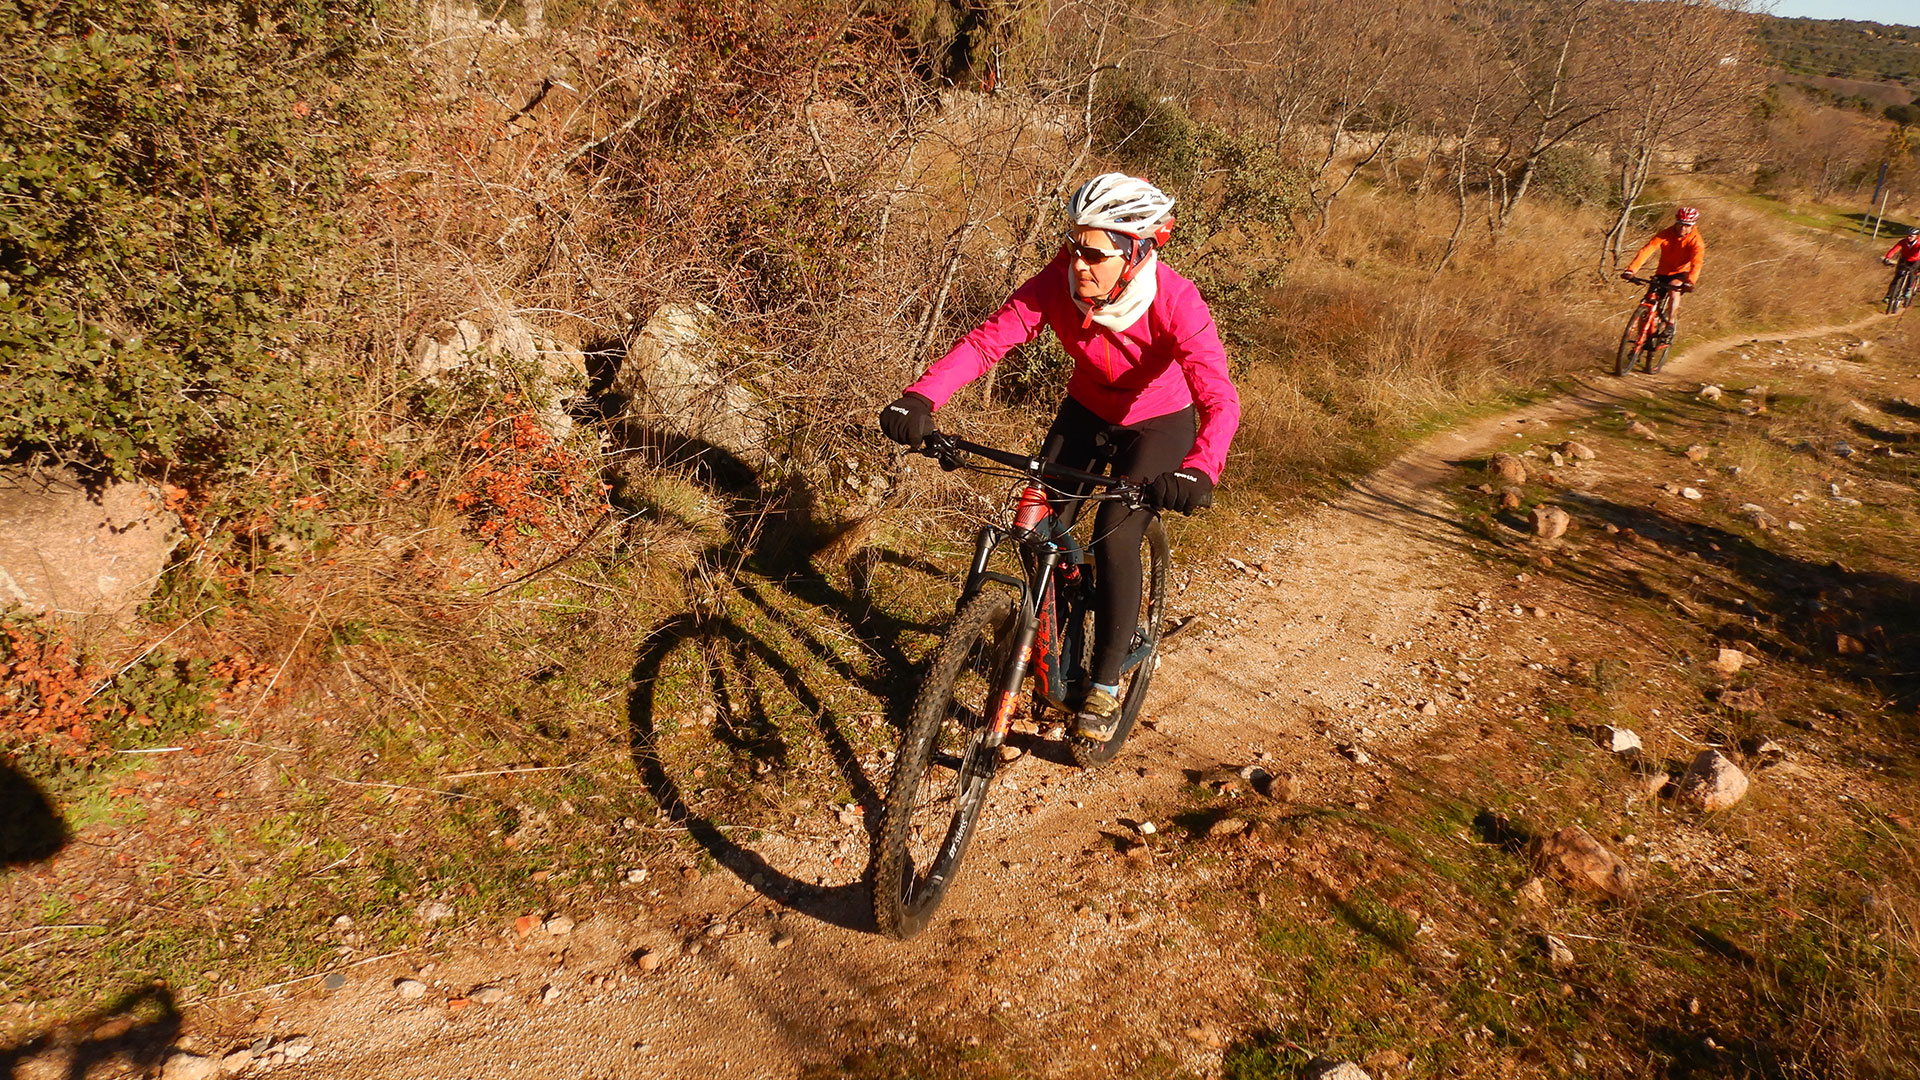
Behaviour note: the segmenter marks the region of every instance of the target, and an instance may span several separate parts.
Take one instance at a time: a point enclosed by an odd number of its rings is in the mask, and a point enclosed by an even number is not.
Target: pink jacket
[[[1196,406],[1199,434],[1182,467],[1199,468],[1217,481],[1240,418],[1240,405],[1214,321],[1196,286],[1161,262],[1157,266],[1157,292],[1147,312],[1124,331],[1116,332],[1096,324],[1089,325],[1070,294],[1069,273],[1064,253],[1019,287],[993,316],[969,333],[907,390],[927,397],[937,410],[959,389],[987,371],[1012,348],[1035,340],[1044,325],[1051,327],[1074,364],[1067,394],[1106,421],[1124,426]]]

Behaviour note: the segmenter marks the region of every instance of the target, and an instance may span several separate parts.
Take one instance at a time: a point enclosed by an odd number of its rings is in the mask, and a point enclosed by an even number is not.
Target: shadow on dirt
[[[51,857],[68,843],[71,832],[46,795],[32,779],[0,758],[0,865],[7,866],[37,862]]]
[[[1911,705],[1920,692],[1914,661],[1920,653],[1920,584],[1892,574],[1853,570],[1838,562],[1813,563],[1770,549],[1728,529],[1672,518],[1651,507],[1631,505],[1569,492],[1557,500],[1579,517],[1592,545],[1611,549],[1612,558],[1585,558],[1557,563],[1558,572],[1602,596],[1625,595],[1670,604],[1694,620],[1704,632],[1726,640],[1747,642],[1780,659],[1790,659]],[[1618,533],[1596,536],[1594,526],[1612,525]]]
[[[182,1017],[171,991],[163,987],[149,986],[127,991],[103,1009],[68,1026],[52,1029],[0,1050],[0,1080],[25,1075],[31,1061],[33,1076],[60,1076],[67,1080],[87,1080],[91,1077],[120,1076],[131,1072],[143,1075],[155,1073],[163,1063],[182,1027]],[[52,1063],[64,1060],[64,1069]]]
[[[779,775],[805,758],[794,739],[819,740],[861,813],[869,838],[879,825],[885,776],[870,775],[856,746],[857,725],[873,714],[845,706],[848,690],[861,700],[878,700],[880,714],[893,723],[909,704],[917,665],[900,650],[903,637],[936,627],[895,616],[871,600],[874,576],[890,569],[937,577],[941,569],[909,556],[871,547],[856,552],[845,567],[850,585],[842,588],[807,563],[814,546],[804,540],[805,497],[762,490],[750,467],[725,450],[692,440],[678,440],[667,463],[730,500],[729,540],[701,554],[689,609],[655,626],[633,667],[628,716],[630,757],[655,803],[725,868],[758,892],[814,918],[847,928],[872,929],[868,890],[872,844],[862,845],[868,865],[844,855],[849,880],[839,885],[808,883],[773,865],[741,839],[748,829],[721,823],[702,810],[699,788],[717,786],[715,777],[684,775],[665,744],[685,722],[701,723],[748,783],[726,801],[772,802]],[[677,656],[687,656],[698,671],[690,700],[662,701],[662,670]]]

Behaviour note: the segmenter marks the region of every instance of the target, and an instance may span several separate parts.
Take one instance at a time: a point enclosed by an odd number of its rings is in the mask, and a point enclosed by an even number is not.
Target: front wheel
[[[1631,314],[1621,337],[1615,360],[1613,373],[1618,377],[1623,377],[1632,372],[1637,357],[1651,329],[1653,314],[1651,306],[1643,303]]]
[[[1119,750],[1143,709],[1154,669],[1158,659],[1157,649],[1165,608],[1170,553],[1164,523],[1157,516],[1147,524],[1141,550],[1143,574],[1141,609],[1128,649],[1129,658],[1136,658],[1132,668],[1124,674],[1119,721],[1111,737],[1103,741],[1069,738],[1072,759],[1083,768],[1094,768],[1111,760]]]
[[[960,611],[943,640],[912,707],[890,778],[873,885],[875,922],[884,933],[902,940],[922,930],[943,900],[973,834],[991,779],[991,748],[986,746],[990,712],[1004,665],[1010,661],[1017,620],[1014,598],[1002,592],[980,593]]]

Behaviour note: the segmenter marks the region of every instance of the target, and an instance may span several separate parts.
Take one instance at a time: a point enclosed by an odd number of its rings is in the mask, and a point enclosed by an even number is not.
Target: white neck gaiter
[[[1072,275],[1068,275],[1067,286],[1074,302],[1084,317],[1091,311],[1090,320],[1095,324],[1116,332],[1125,330],[1136,322],[1149,308],[1157,293],[1157,252],[1150,252],[1131,282],[1118,299],[1097,309],[1073,293]]]

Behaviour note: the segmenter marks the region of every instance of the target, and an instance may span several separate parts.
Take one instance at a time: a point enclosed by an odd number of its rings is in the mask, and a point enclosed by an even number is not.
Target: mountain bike
[[[1897,314],[1904,308],[1910,305],[1917,281],[1920,277],[1920,263],[1903,261],[1897,266],[1885,298],[1885,312],[1890,315]]]
[[[1678,281],[1654,274],[1650,278],[1630,277],[1625,280],[1646,286],[1647,290],[1639,304],[1630,315],[1620,341],[1614,364],[1614,375],[1624,376],[1632,372],[1638,359],[1645,373],[1656,373],[1664,366],[1676,329],[1672,314],[1672,296],[1679,288]]]
[[[1089,610],[1095,587],[1095,565],[1070,530],[1084,503],[1118,499],[1132,509],[1149,509],[1140,485],[933,433],[919,450],[950,470],[962,468],[1023,480],[1001,520],[978,529],[970,568],[950,624],[911,707],[893,765],[880,832],[873,891],[875,919],[882,932],[904,940],[923,929],[945,897],[975,830],[1016,716],[1053,710],[1069,715],[1088,687]],[[1120,719],[1111,737],[1101,742],[1069,737],[1070,755],[1084,768],[1110,762],[1140,716],[1154,669],[1167,588],[1169,549],[1164,527],[1157,515],[1149,523],[1142,541],[1142,604],[1123,663]],[[1008,543],[1017,548],[1020,576],[989,569],[995,553]]]

